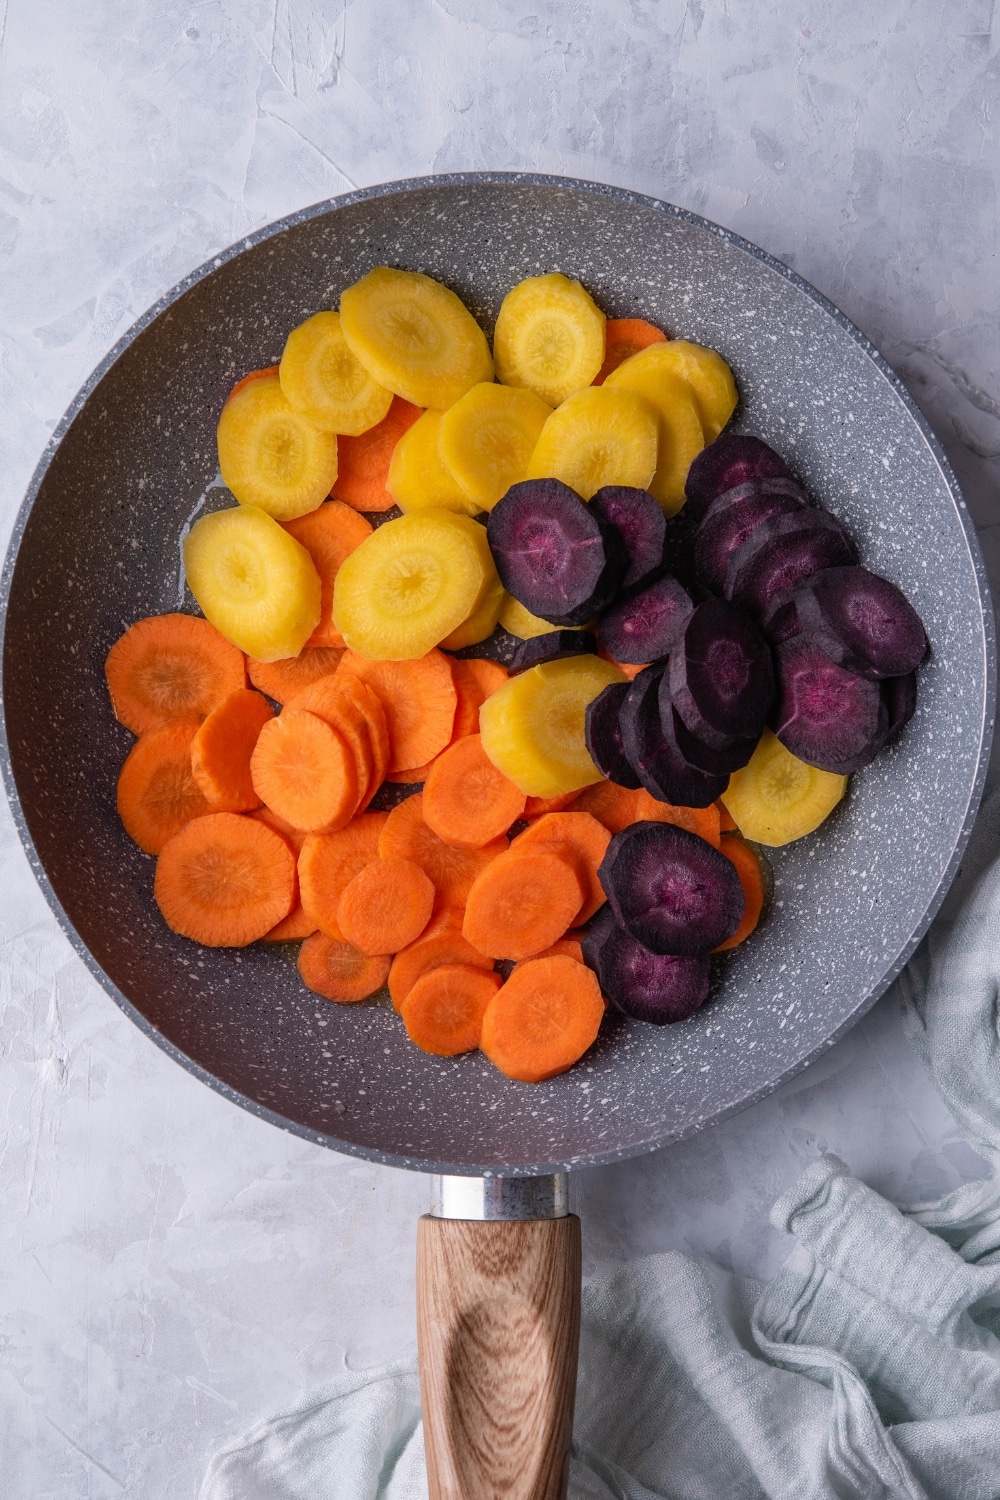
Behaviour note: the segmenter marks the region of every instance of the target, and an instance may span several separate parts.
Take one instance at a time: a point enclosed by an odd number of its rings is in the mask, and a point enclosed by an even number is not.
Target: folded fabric
[[[831,1155],[814,1162],[773,1208],[772,1221],[797,1241],[782,1271],[765,1287],[674,1252],[638,1260],[585,1289],[570,1496],[577,1500],[996,1500],[1000,1493],[1000,1112],[1000,860],[1000,802],[997,795],[980,816],[959,882],[899,987],[907,1030],[942,1095],[993,1175],[905,1213],[853,1178],[845,1165]],[[199,1500],[424,1500],[426,1489],[415,1364],[405,1362],[336,1379],[287,1412],[268,1419],[214,1456]]]

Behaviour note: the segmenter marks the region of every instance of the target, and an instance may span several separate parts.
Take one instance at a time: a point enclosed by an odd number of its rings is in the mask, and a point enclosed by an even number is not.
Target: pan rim
[[[87,378],[57,424],[38,461],[14,521],[0,579],[0,696],[3,700],[3,667],[9,599],[21,542],[35,500],[59,446],[104,376],[141,334],[191,288],[240,255],[309,221],[365,201],[445,186],[462,188],[497,183],[562,189],[608,197],[687,223],[721,238],[768,267],[822,309],[864,353],[899,400],[927,444],[961,523],[978,592],[982,619],[985,684],[978,760],[959,834],[938,887],[892,965],[874,989],[831,1035],[796,1058],[782,1073],[706,1119],[660,1137],[567,1159],[497,1166],[430,1160],[368,1147],[301,1125],[230,1086],[166,1038],[128,999],[93,956],[64,909],[39,858],[26,819],[14,775],[7,733],[5,700],[0,718],[0,770],[13,819],[36,881],[67,938],[101,988],[149,1039],[196,1078],[252,1115],[308,1141],[351,1156],[403,1169],[468,1176],[532,1176],[607,1164],[647,1154],[691,1136],[752,1106],[810,1065],[859,1021],[900,974],[931,924],[956,875],[980,805],[992,747],[996,698],[996,630],[993,606],[981,550],[959,483],[928,421],[903,382],[861,330],[820,291],[761,247],[700,215],[651,196],[603,183],[541,173],[482,171],[405,178],[360,189],[313,204],[261,227],[208,259],[159,297],[112,346]]]

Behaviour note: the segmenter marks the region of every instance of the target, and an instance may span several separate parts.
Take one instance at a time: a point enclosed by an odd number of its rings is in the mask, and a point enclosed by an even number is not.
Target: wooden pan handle
[[[581,1267],[580,1221],[574,1216],[513,1222],[459,1220],[425,1216],[419,1221],[417,1260],[418,1343],[426,1457],[430,1500],[565,1500],[579,1342]]]

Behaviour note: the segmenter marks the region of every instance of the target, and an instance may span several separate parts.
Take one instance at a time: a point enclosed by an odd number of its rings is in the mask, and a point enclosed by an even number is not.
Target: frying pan
[[[563,1490],[572,1395],[579,1274],[579,1225],[565,1213],[565,1171],[656,1149],[748,1105],[807,1064],[860,1017],[900,969],[929,923],[957,866],[985,776],[995,697],[992,607],[968,514],[945,458],[906,391],[859,332],[811,287],[758,249],[702,219],[650,198],[594,184],[518,174],[470,174],[404,182],[351,194],[267,227],[199,270],[152,308],[110,353],[72,404],[41,461],[17,520],[3,578],[3,776],[29,860],[55,913],[89,969],[128,1015],[172,1057],[238,1104],[317,1143],[378,1161],[440,1174],[436,1215],[421,1221],[419,1318],[429,1466],[433,1495],[559,1496]],[[898,582],[923,617],[932,643],[916,716],[899,743],[853,780],[848,798],[819,834],[774,853],[776,899],[767,924],[729,959],[718,994],[689,1021],[665,1029],[610,1019],[583,1064],[533,1088],[505,1080],[479,1054],[446,1061],[416,1052],[385,999],[342,1008],[319,1001],[299,983],[292,954],[274,949],[202,950],[166,931],[151,898],[151,862],[126,839],[115,812],[115,778],[131,739],[111,717],[101,671],[109,645],[139,616],[192,605],[180,573],[178,540],[195,515],[232,501],[218,486],[214,431],[221,400],[239,375],[278,359],[287,331],[379,262],[420,269],[451,284],[490,331],[504,291],[523,277],[557,268],[581,279],[611,316],[643,316],[723,353],[743,395],[737,425],[772,442],[819,500],[847,523],[868,566]]]

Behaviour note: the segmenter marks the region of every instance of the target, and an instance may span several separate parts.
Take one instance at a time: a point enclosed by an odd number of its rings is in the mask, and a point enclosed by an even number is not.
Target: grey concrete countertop
[[[693,209],[759,243],[814,283],[858,323],[902,375],[934,425],[966,489],[995,584],[1000,583],[1000,277],[997,272],[997,33],[991,0],[885,0],[877,7],[833,7],[810,0],[753,6],[674,0],[337,0],[163,0],[159,5],[6,0],[0,6],[0,526],[5,540],[29,476],[55,423],[89,370],[144,309],[187,272],[243,234],[298,207],[358,186],[434,171],[504,168],[559,172],[635,188]],[[429,1203],[426,1180],[326,1153],[242,1113],[181,1071],[131,1026],[76,960],[36,888],[5,808],[0,815],[0,1464],[6,1500],[192,1497],[210,1447],[345,1367],[360,1368],[413,1351],[413,1222]],[[910,1051],[891,994],[823,1060],[755,1108],[667,1152],[578,1176],[573,1193],[584,1222],[587,1274],[667,1246],[710,1256],[748,1275],[769,1276],[784,1253],[766,1218],[771,1201],[821,1148],[837,1151],[865,1181],[902,1200],[926,1197],[980,1170]]]

